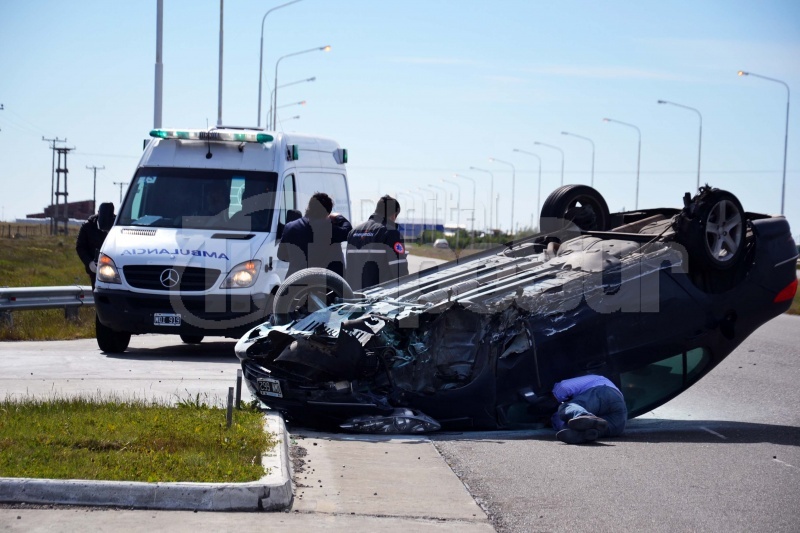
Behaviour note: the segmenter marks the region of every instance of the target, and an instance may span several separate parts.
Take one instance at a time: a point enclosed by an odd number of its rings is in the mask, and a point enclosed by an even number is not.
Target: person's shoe
[[[594,441],[599,437],[599,431],[595,429],[590,429],[582,431],[567,428],[559,431],[556,435],[557,439],[568,444],[579,444]]]
[[[593,429],[600,431],[604,431],[608,427],[608,423],[605,419],[592,415],[583,415],[570,419],[567,423],[568,427],[573,430],[582,431]]]

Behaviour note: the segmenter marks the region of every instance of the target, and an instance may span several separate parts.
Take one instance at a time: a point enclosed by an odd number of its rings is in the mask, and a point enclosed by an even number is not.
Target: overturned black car
[[[693,198],[687,192],[682,207],[648,209],[611,214],[599,192],[585,185],[567,185],[552,192],[543,206],[539,234],[353,294],[344,280],[323,269],[304,270],[287,279],[276,296],[273,320],[250,331],[235,345],[248,387],[265,405],[283,412],[290,422],[328,429],[339,427],[362,432],[420,432],[440,429],[486,429],[528,427],[545,422],[553,407],[541,408],[555,382],[588,373],[603,375],[617,383],[633,418],[669,401],[708,373],[758,327],[788,309],[798,287],[794,264],[798,254],[785,218],[746,212],[733,194],[706,186]]]

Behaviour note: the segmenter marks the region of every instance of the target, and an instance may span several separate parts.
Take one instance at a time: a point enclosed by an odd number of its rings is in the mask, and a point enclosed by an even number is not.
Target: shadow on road
[[[151,348],[134,346],[129,348],[123,353],[104,353],[107,358],[132,361],[141,360],[162,360],[209,363],[229,363],[238,361],[234,352],[235,340],[225,341],[206,341],[199,344],[177,344],[173,346],[164,346]]]
[[[768,443],[779,445],[800,446],[800,428],[791,426],[712,420],[684,421],[659,419],[635,419],[629,421],[624,436],[602,440],[595,444],[612,444],[616,442],[737,444],[748,443]],[[555,433],[551,428],[486,431],[440,432],[418,435],[357,434],[341,432],[326,432],[303,427],[289,425],[289,432],[297,438],[308,437],[341,441],[354,440],[370,442],[401,441],[419,442],[426,441],[468,441],[493,442],[499,444],[512,440],[555,441]]]

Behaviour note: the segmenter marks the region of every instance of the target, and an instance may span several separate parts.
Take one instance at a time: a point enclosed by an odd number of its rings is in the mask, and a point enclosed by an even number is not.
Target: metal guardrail
[[[94,306],[94,300],[91,286],[83,286],[76,285],[72,286],[30,287],[0,287],[0,322],[12,324],[11,311],[61,308],[65,309],[65,317],[69,319],[77,318],[78,308],[85,306]]]

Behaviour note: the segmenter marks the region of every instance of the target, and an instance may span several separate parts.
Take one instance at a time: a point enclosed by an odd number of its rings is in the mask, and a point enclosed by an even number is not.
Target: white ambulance
[[[186,343],[199,343],[204,336],[237,337],[269,317],[273,296],[284,277],[289,264],[277,260],[276,251],[286,219],[305,209],[312,194],[325,191],[334,201],[334,209],[350,220],[350,202],[346,169],[347,151],[332,140],[309,136],[230,127],[207,130],[153,130],[114,223],[104,243],[98,261],[94,297],[97,313],[97,341],[103,352],[124,352],[132,334],[151,333],[177,334]]]

